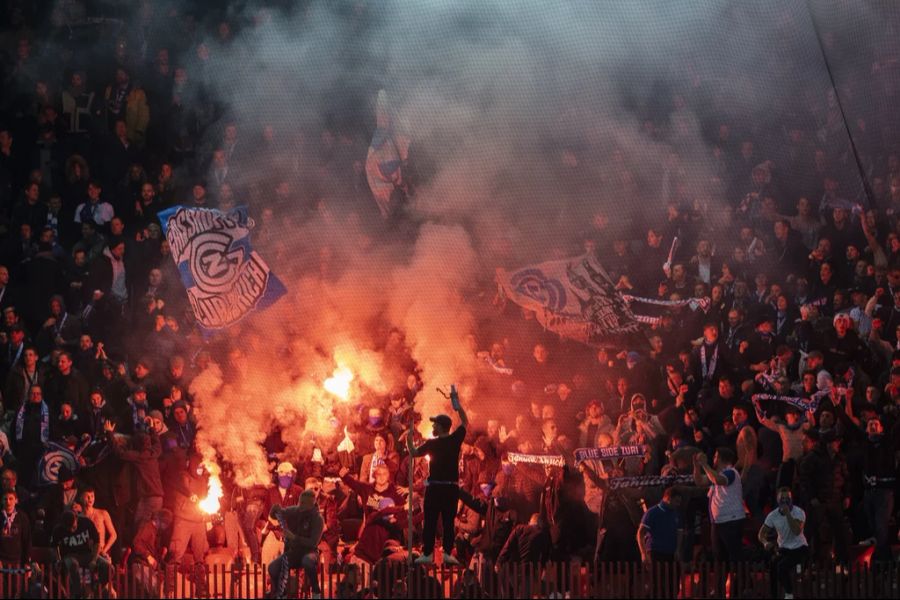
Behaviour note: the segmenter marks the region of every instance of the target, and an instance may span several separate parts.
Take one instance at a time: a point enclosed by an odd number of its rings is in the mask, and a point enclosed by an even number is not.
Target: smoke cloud
[[[252,317],[229,334],[238,352],[194,381],[203,447],[235,465],[239,484],[268,482],[267,459],[260,445],[273,427],[279,428],[290,453],[308,452],[312,439],[321,444],[339,440],[343,421],[361,417],[358,409],[399,382],[384,345],[392,328],[400,330],[425,382],[420,409],[430,415],[449,406],[433,388],[457,381],[470,396],[478,378],[470,342],[495,267],[579,253],[586,238],[598,237],[603,249],[617,234],[642,237],[647,215],[659,215],[665,200],[676,196],[709,211],[710,235],[715,233],[716,211],[734,204],[719,180],[713,149],[719,123],[733,126],[735,142],[745,134],[769,141],[776,166],[783,119],[813,114],[812,120],[827,121],[829,82],[807,4],[800,2],[652,2],[494,3],[429,1],[323,2],[283,11],[254,7],[228,11],[234,34],[221,40],[218,19],[200,20],[202,51],[192,51],[184,62],[192,85],[203,85],[228,109],[201,144],[208,151],[218,146],[225,123],[235,122],[245,143],[268,126],[274,134],[268,147],[253,148],[235,169],[241,197],[261,219],[253,240],[290,292],[276,307]],[[410,155],[418,186],[401,221],[385,225],[360,182],[378,89],[385,89],[412,140]],[[350,402],[344,402],[323,390],[322,383],[341,365],[354,371]],[[613,217],[619,229],[608,231],[594,227],[597,212]],[[476,411],[490,412],[485,399],[466,397]],[[290,193],[275,193],[280,182],[289,182]],[[834,143],[836,155],[846,151],[846,141]],[[846,180],[860,182],[848,164]],[[494,407],[512,406],[505,397]]]

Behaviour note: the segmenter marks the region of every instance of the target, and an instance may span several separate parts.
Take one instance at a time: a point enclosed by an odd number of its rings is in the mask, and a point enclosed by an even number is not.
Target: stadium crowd
[[[823,97],[808,117],[753,126],[722,120],[709,130],[710,158],[725,197],[714,202],[690,196],[677,146],[659,173],[666,175],[661,199],[623,165],[609,186],[648,200],[654,217],[630,224],[599,207],[591,229],[564,251],[594,253],[623,292],[667,301],[709,297],[709,305],[658,307],[643,344],[593,349],[561,339],[511,303],[502,304],[470,334],[472,353],[483,367],[463,448],[454,554],[463,564],[478,556],[495,562],[745,560],[779,548],[775,569],[787,587],[792,566],[811,557],[845,567],[867,546],[875,561],[890,561],[897,538],[898,440],[900,436],[900,155],[873,113],[862,158],[872,185],[863,195],[847,139],[828,126],[831,104]],[[355,452],[319,447],[309,456],[285,456],[276,430],[266,442],[273,468],[271,486],[238,490],[226,476],[222,515],[211,517],[197,507],[209,488],[193,439],[202,423],[192,408],[191,380],[215,363],[240,377],[241,334],[208,341],[199,333],[156,215],[173,204],[227,209],[244,202],[257,222],[253,241],[263,255],[278,256],[277,227],[307,219],[332,201],[376,213],[362,173],[368,131],[329,126],[304,136],[234,119],[206,79],[206,65],[227,48],[236,28],[260,25],[222,20],[211,33],[195,26],[191,15],[140,10],[100,44],[34,34],[37,19],[22,8],[9,9],[0,108],[0,380],[2,385],[0,564],[14,565],[55,556],[69,566],[127,563],[149,583],[158,564],[231,560],[245,548],[249,560],[264,559],[266,542],[281,535],[267,520],[272,505],[316,504],[323,520],[323,534],[307,550],[320,551],[326,564],[404,562],[408,535],[419,545],[420,530],[408,531],[405,506],[411,489],[416,506],[427,476],[427,461],[418,459],[411,482],[405,431],[422,417],[414,401],[425,380],[396,329],[375,344],[402,372],[389,395],[372,401],[350,427]],[[678,114],[694,99],[686,92],[661,114],[643,121],[644,134],[659,140],[676,139]],[[574,461],[574,449],[643,446],[642,455],[613,460]],[[80,468],[46,472],[52,443],[79,455]],[[346,174],[326,190],[308,191],[322,172]],[[489,398],[511,408],[504,417],[480,418]],[[509,456],[563,456],[564,468]],[[81,54],[86,42],[102,54]],[[883,79],[900,90],[900,76]]]

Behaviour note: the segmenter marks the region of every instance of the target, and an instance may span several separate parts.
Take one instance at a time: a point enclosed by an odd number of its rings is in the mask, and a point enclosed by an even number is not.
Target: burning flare
[[[354,378],[353,372],[348,368],[344,366],[340,366],[334,370],[331,377],[325,380],[324,385],[325,390],[338,397],[343,400],[347,400],[349,396],[351,383]]]
[[[221,480],[219,476],[220,470],[218,465],[214,463],[204,464],[209,473],[208,488],[208,492],[207,497],[199,501],[198,505],[201,510],[208,514],[215,514],[219,512],[220,508],[220,500],[224,494]]]

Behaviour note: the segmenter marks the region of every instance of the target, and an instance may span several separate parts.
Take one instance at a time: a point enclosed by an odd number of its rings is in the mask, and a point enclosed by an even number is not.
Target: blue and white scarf
[[[49,410],[46,403],[42,400],[41,405],[41,421],[40,430],[41,442],[45,444],[49,441]],[[16,441],[22,441],[24,431],[25,409],[28,403],[24,403],[20,408],[17,414],[16,421]]]

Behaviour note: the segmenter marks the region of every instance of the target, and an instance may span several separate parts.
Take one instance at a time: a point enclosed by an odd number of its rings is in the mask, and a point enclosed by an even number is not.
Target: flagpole
[[[413,561],[413,536],[414,532],[413,515],[414,466],[414,455],[409,451],[408,496],[408,555],[407,598],[413,598],[412,594],[413,570],[414,566]],[[414,444],[414,429],[415,419],[411,417],[408,433],[409,440]],[[409,447],[410,443],[406,445]]]

